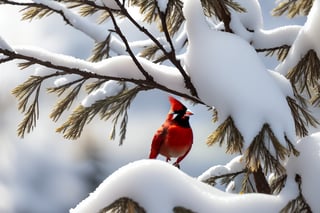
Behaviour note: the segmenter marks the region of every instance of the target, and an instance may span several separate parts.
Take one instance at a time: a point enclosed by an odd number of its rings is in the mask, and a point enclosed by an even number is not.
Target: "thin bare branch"
[[[131,48],[126,37],[125,36],[122,32],[111,10],[107,8],[108,12],[109,12],[116,32],[120,37],[124,43],[126,47],[126,49],[128,53],[138,68],[148,81],[154,81],[152,76],[147,72],[145,70],[142,66],[137,59],[135,55],[131,49]]]
[[[186,88],[188,88],[189,89],[192,96],[198,97],[198,95],[196,89],[192,83],[190,78],[189,76],[184,69],[179,61],[174,57],[172,57],[172,53],[168,52],[158,40],[158,39],[153,36],[149,31],[138,23],[130,14],[124,6],[119,0],[115,0],[115,1],[121,10],[122,13],[131,23],[152,40],[160,49],[164,54],[170,61],[179,71],[183,77],[185,82]]]

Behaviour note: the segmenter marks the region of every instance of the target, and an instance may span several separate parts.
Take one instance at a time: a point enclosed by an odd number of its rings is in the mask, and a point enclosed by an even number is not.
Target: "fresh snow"
[[[122,79],[124,78],[138,80],[144,80],[145,78],[134,62],[130,56],[118,56],[106,59],[96,63],[94,63],[61,54],[51,53],[43,49],[25,46],[19,46],[14,48],[16,52],[27,56],[37,58],[43,61],[50,61],[54,65],[59,66],[63,66],[67,67],[71,69],[76,69],[116,78]],[[141,65],[154,79],[158,83],[168,88],[184,93],[189,93],[185,86],[183,78],[180,73],[176,68],[163,65],[155,64],[144,58],[137,57],[137,59]],[[55,81],[55,86],[60,86],[73,80],[77,77],[67,77],[63,76]]]
[[[46,5],[48,7],[53,9],[53,10],[62,12],[64,16],[73,27],[79,30],[98,42],[105,40],[105,28],[95,23],[89,21],[84,17],[83,17],[69,9],[67,7],[60,3],[55,1],[41,0],[33,0],[33,2],[40,4]]]
[[[218,165],[214,166],[206,171],[201,175],[198,178],[198,180],[203,181],[209,178],[214,176],[218,176],[231,173],[239,172],[243,170],[245,168],[245,164],[242,158],[242,155],[238,156],[237,156],[228,163],[229,164],[223,165]]]
[[[167,7],[168,1],[169,0],[157,0],[157,3],[159,8],[162,13],[165,13]]]
[[[216,165],[212,167],[199,176],[198,179],[200,181],[204,181],[212,177],[224,175],[232,173],[240,172],[244,170],[246,166],[244,161],[242,155],[238,156],[237,156],[228,163],[225,165]],[[237,193],[241,190],[242,186],[242,175],[239,175],[240,178],[237,178],[229,183],[227,187],[223,186],[218,180],[216,183],[215,188],[231,193]]]
[[[291,46],[295,40],[302,27],[298,25],[290,25],[288,26],[284,26],[269,30],[259,29],[257,30],[253,33],[251,42],[253,46],[257,49],[263,49],[274,48],[279,47],[285,45]]]
[[[189,176],[173,166],[165,162],[157,160],[142,160],[131,163],[121,168],[110,176],[91,194],[74,208],[69,211],[72,213],[77,213],[96,212],[114,202],[117,198],[128,197],[134,200],[148,212],[171,212],[175,206],[182,206],[196,212],[259,212],[263,213],[278,212],[291,200],[295,199],[298,195],[298,187],[294,180],[296,173],[302,176],[302,192],[307,202],[315,213],[320,211],[320,204],[318,201],[318,194],[320,186],[316,177],[320,177],[320,165],[317,163],[310,164],[310,162],[320,162],[320,133],[316,133],[299,141],[296,147],[300,152],[300,157],[291,156],[285,166],[288,172],[288,179],[284,188],[279,195],[269,195],[253,193],[249,194],[233,194],[221,191],[200,181],[209,177],[242,170],[244,165],[241,160],[241,156],[236,157],[224,166],[220,165],[215,166],[209,169],[196,179]]]
[[[0,35],[0,48],[4,50],[14,51],[10,45],[8,44],[6,40],[4,40]]]
[[[268,30],[265,30],[263,20],[260,4],[258,0],[240,0],[236,2],[238,2],[242,7],[246,9],[247,12],[241,13],[231,10],[231,15],[232,17],[230,25],[235,34],[236,34],[251,44],[254,48],[259,49],[275,48],[280,46],[285,45],[291,46],[296,38],[296,37],[301,29],[301,26],[295,25],[291,25],[283,26]]]
[[[244,139],[244,150],[248,147],[253,139],[259,132],[265,123],[269,124],[271,128],[279,140],[285,145],[286,143],[284,136],[286,135],[291,141],[295,141],[295,128],[294,123],[290,109],[286,100],[287,92],[283,93],[284,87],[288,87],[286,91],[290,90],[290,83],[278,84],[282,81],[276,80],[274,74],[270,73],[264,65],[251,45],[246,41],[235,35],[210,29],[207,23],[201,6],[199,1],[191,1],[187,0],[184,5],[183,10],[186,20],[186,26],[189,42],[188,49],[184,60],[185,66],[195,86],[202,101],[216,108],[218,112],[219,121],[222,122],[230,115],[233,119],[236,126],[240,131]]]
[[[290,157],[286,166],[289,179],[294,180],[296,174],[300,175],[302,179],[302,193],[313,211],[314,212],[320,212],[320,206],[319,197],[320,185],[318,181],[318,177],[320,177],[320,133],[315,133],[298,141],[296,147],[300,153],[299,157]]]
[[[56,79],[54,82],[55,87],[59,87],[77,80],[81,79],[81,76],[73,74],[65,76],[64,76]],[[44,73],[40,73],[38,74],[42,74]]]
[[[317,54],[319,58],[320,54],[320,46],[319,42],[320,30],[320,26],[319,22],[320,16],[320,0],[314,0],[313,5],[308,15],[306,23],[300,31],[293,44],[284,62],[280,64],[276,67],[276,71],[285,75],[293,68],[302,57],[306,54],[308,50],[313,49]]]
[[[99,0],[101,1],[97,1],[95,2],[99,5],[103,5],[107,7],[115,10],[119,10],[120,9],[116,2],[113,0]]]
[[[158,160],[141,160],[129,164],[121,168],[110,176],[87,198],[69,211],[72,213],[98,212],[103,208],[114,202],[117,198],[128,197],[139,203],[146,211],[156,213],[171,212],[175,206],[182,206],[196,212],[206,213],[217,212],[259,212],[263,213],[278,212],[288,201],[285,197],[260,194],[247,194],[237,195],[223,192],[197,180],[187,175],[175,167],[165,162]]]
[[[85,107],[89,107],[96,102],[96,101],[105,99],[105,98],[117,95],[118,93],[122,91],[124,86],[119,84],[119,82],[111,80],[104,83],[102,87],[90,93],[81,103],[81,105]]]
[[[223,122],[226,117],[231,116],[244,137],[245,149],[264,123],[268,123],[278,138],[283,139],[285,135],[295,142],[294,123],[285,98],[293,95],[290,83],[284,76],[309,49],[314,49],[320,56],[319,36],[320,0],[316,0],[304,26],[288,26],[265,30],[259,2],[255,0],[239,0],[238,2],[247,9],[247,13],[232,12],[231,26],[236,35],[215,31],[221,24],[210,28],[203,13],[199,0],[185,0],[184,13],[187,21],[186,26],[173,41],[177,51],[194,83],[203,102],[219,110],[219,122]],[[169,164],[156,160],[142,160],[131,163],[121,168],[110,176],[87,198],[74,208],[70,212],[96,212],[121,197],[128,197],[136,201],[149,212],[172,212],[173,207],[182,206],[197,212],[277,212],[298,195],[298,188],[294,179],[297,173],[302,176],[302,193],[314,212],[320,212],[320,204],[318,200],[319,184],[317,179],[320,175],[320,167],[318,163],[320,159],[320,132],[297,141],[296,148],[301,152],[299,157],[291,156],[283,163],[289,173],[285,187],[279,195],[247,194],[236,194],[235,188],[240,184],[236,180],[220,190],[200,182],[212,176],[240,171],[245,167],[241,156],[237,156],[225,165],[214,165],[197,178],[191,177]],[[62,54],[56,54],[43,49],[25,46],[10,46],[0,35],[0,48],[42,60],[57,65],[117,78],[124,78],[143,81],[145,78],[129,56],[117,56],[95,63]],[[109,27],[92,22],[69,9],[59,2],[42,0],[33,1],[62,12],[72,26],[87,35],[96,42],[103,41]],[[159,84],[182,93],[190,93],[185,87],[184,80],[177,69],[167,66],[155,64],[143,58],[136,57],[140,64]],[[267,69],[250,45],[258,49],[268,48],[283,45],[293,45],[285,61],[276,68],[276,72]],[[88,107],[98,100],[115,95],[124,88],[115,81],[110,80],[84,98],[81,103],[84,107]],[[119,24],[128,37],[130,45],[136,54],[151,41],[138,36],[136,31],[132,32],[133,25],[129,25],[127,20],[119,20]],[[112,35],[110,49],[117,55],[126,55],[126,48],[118,37]],[[81,78],[77,75],[65,75],[55,80],[54,85],[58,87]],[[115,9],[119,9],[114,1],[100,0],[95,3]],[[35,75],[43,76],[56,71],[39,67],[35,71]],[[57,182],[64,184],[74,183],[76,189],[81,189],[71,177]],[[159,9],[164,12],[168,3],[168,0],[158,0]],[[182,47],[188,36],[188,45],[187,55],[181,55],[186,51]],[[0,183],[0,190],[4,195],[11,194],[10,189],[3,189]],[[167,48],[165,38],[157,36],[158,40]],[[13,183],[15,190],[21,193],[21,186]],[[14,198],[8,198],[8,203],[15,202]],[[41,195],[34,195],[39,202]],[[29,190],[22,191],[29,196]],[[28,198],[24,203],[30,206]],[[37,159],[30,162],[42,162]],[[155,26],[145,26],[149,29]],[[12,182],[19,182],[18,178]]]

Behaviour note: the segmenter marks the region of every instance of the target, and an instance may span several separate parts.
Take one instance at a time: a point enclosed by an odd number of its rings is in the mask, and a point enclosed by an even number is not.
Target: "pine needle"
[[[94,117],[99,114],[101,119],[106,120],[112,119],[113,127],[110,134],[110,139],[115,139],[116,133],[116,128],[119,120],[121,120],[120,125],[120,139],[119,143],[121,146],[125,138],[127,128],[128,118],[127,110],[129,109],[131,103],[135,97],[143,88],[137,86],[131,89],[125,89],[125,86],[123,89],[118,95],[112,96],[102,100],[99,100],[92,104],[91,106],[87,107],[80,105],[74,110],[67,120],[56,131],[64,133],[64,137],[68,139],[76,139],[81,136],[81,134],[85,125],[91,122]]]
[[[299,195],[294,199],[289,202],[288,203],[283,209],[281,209],[280,213],[289,213],[293,212],[306,213],[312,213],[311,207],[310,207],[302,193],[302,177],[298,174],[296,174],[295,179],[299,189]]]
[[[285,172],[285,168],[281,165],[279,159],[284,160],[286,156],[289,156],[291,152],[298,153],[298,151],[294,149],[294,147],[291,142],[287,140],[288,145],[290,142],[289,148],[284,147],[276,137],[268,124],[264,124],[260,131],[257,135],[253,140],[248,148],[244,154],[244,158],[246,162],[247,168],[251,171],[257,171],[259,167],[263,165],[265,175],[269,172],[274,172],[279,175]],[[270,145],[270,141],[275,151],[275,157],[271,154],[268,147]]]
[[[23,119],[18,126],[17,132],[18,136],[23,138],[26,133],[30,133],[36,125],[36,123],[39,117],[39,98],[41,86],[42,82],[46,79],[58,75],[56,74],[45,76],[31,76],[23,83],[19,85],[13,89],[12,93],[18,100],[18,108],[24,115]]]
[[[272,15],[275,16],[280,16],[286,13],[289,18],[292,18],[298,15],[305,16],[307,16],[308,15],[313,4],[313,0],[290,0],[286,2],[280,2],[276,8],[272,11]]]
[[[235,125],[232,118],[228,117],[217,129],[208,136],[207,140],[207,144],[210,146],[218,142],[219,142],[220,147],[225,141],[227,144],[227,148],[226,153],[228,153],[232,154],[237,152],[241,152],[241,150],[243,146],[243,138],[241,134]]]
[[[138,213],[146,213],[146,212],[143,207],[142,207],[135,201],[127,197],[123,197],[114,201],[114,202],[100,210],[98,213],[117,212]]]

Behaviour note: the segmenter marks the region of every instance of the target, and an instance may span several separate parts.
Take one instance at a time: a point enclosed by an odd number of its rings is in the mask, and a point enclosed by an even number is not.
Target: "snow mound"
[[[133,199],[148,212],[160,213],[165,212],[172,212],[172,209],[177,206],[182,206],[193,211],[205,213],[214,212],[258,212],[262,213],[277,212],[288,202],[284,197],[279,196],[259,194],[232,194],[223,192],[197,180],[187,175],[175,167],[162,161],[156,160],[141,160],[129,164],[119,169],[110,176],[87,198],[77,205],[76,208],[70,210],[71,213],[97,212],[112,203],[119,198],[126,197]]]
[[[320,164],[319,166],[320,158],[320,133],[318,132],[302,139],[298,141],[296,147],[300,153],[299,157],[290,157],[286,166],[289,178],[290,176],[293,180],[296,174],[300,175],[302,179],[302,193],[313,211],[314,212],[320,212],[320,204],[319,199],[320,185],[317,178],[320,176]]]
[[[307,21],[303,27],[300,31],[290,50],[284,62],[280,64],[276,67],[276,71],[283,74],[287,74],[307,52],[307,51],[311,49],[315,50],[319,58],[320,55],[320,47],[319,43],[320,27],[319,21],[320,15],[319,10],[320,12],[320,0],[315,0],[311,9],[308,15]]]
[[[283,145],[286,146],[285,136],[291,141],[295,141],[295,127],[290,108],[287,102],[286,97],[291,90],[289,82],[279,78],[275,74],[268,71],[251,45],[240,37],[230,33],[213,30],[208,26],[199,0],[193,1],[187,0],[184,4],[183,10],[186,20],[186,28],[189,41],[189,45],[184,60],[185,66],[195,86],[202,101],[211,106],[214,106],[218,112],[218,119],[222,122],[230,116],[243,137],[244,141],[244,149],[248,148],[253,139],[260,131],[264,124],[269,124],[273,132]]]

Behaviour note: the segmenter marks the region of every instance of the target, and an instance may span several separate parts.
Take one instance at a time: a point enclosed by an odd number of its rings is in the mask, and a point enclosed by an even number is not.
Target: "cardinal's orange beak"
[[[194,114],[189,110],[187,110],[185,114],[185,116],[190,116]]]

